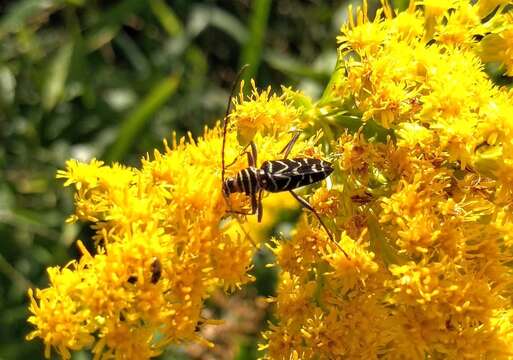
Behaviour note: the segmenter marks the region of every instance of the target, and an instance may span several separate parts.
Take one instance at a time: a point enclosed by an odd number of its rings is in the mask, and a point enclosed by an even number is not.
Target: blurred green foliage
[[[46,287],[48,280],[44,272],[48,266],[65,264],[77,255],[74,243],[77,238],[88,239],[87,226],[65,224],[65,218],[73,212],[72,196],[54,176],[68,158],[87,160],[92,157],[136,166],[142,155],[161,145],[161,140],[175,130],[180,137],[187,131],[200,135],[205,124],[212,125],[221,118],[228,100],[228,90],[241,64],[251,64],[245,76],[256,78],[258,86],[292,85],[315,97],[319,96],[333,69],[336,57],[335,36],[346,15],[347,1],[255,0],[226,1],[152,0],[87,1],[83,0],[21,0],[0,2],[0,238],[0,359],[42,359],[42,345],[39,341],[26,342],[23,337],[29,332],[26,287]],[[257,285],[268,293],[272,275],[265,271],[265,260],[256,261]],[[236,359],[254,358],[256,338],[242,342]],[[89,358],[82,353],[76,358]],[[396,3],[404,7],[405,0]]]

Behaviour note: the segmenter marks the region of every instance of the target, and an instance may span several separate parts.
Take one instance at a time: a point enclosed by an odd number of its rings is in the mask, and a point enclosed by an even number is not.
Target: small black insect
[[[247,155],[248,167],[240,171],[233,177],[225,178],[225,158],[224,153],[227,129],[228,117],[230,109],[231,99],[227,108],[224,120],[222,151],[222,193],[227,200],[230,194],[240,192],[244,193],[251,198],[251,209],[247,211],[228,210],[233,213],[249,215],[257,213],[257,218],[260,223],[263,214],[262,201],[262,191],[277,192],[288,191],[301,205],[312,212],[326,231],[331,241],[337,245],[347,256],[345,252],[335,240],[317,212],[308,202],[292,190],[318,182],[326,178],[333,172],[333,168],[329,162],[313,158],[298,158],[288,159],[288,156],[301,133],[296,132],[290,141],[280,153],[283,157],[277,160],[265,161],[258,169],[257,164],[257,150],[253,140],[241,151]],[[233,94],[237,82],[236,80],[230,100]],[[247,151],[249,146],[252,151]]]
[[[158,258],[154,258],[153,262],[151,264],[151,278],[150,280],[152,284],[156,284],[160,279],[162,274],[162,265]]]
[[[202,326],[204,323],[204,321],[200,320],[198,320],[197,325],[196,323],[195,330],[193,331],[198,332],[200,331]]]

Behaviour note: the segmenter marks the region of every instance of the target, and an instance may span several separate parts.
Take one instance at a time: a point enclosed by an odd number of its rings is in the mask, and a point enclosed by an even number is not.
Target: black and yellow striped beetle
[[[288,191],[301,205],[313,213],[327,233],[331,241],[347,256],[347,254],[335,240],[318,213],[308,202],[292,190],[321,181],[328,177],[334,171],[330,162],[314,158],[298,158],[288,159],[288,156],[301,133],[296,132],[290,141],[280,153],[284,155],[281,159],[265,161],[258,169],[257,164],[257,150],[253,140],[242,150],[241,154],[247,154],[248,167],[239,171],[234,177],[225,177],[225,146],[227,129],[231,100],[238,82],[238,78],[233,87],[224,119],[223,130],[222,155],[222,193],[228,203],[229,194],[239,192],[244,193],[251,198],[251,208],[247,211],[237,211],[229,208],[228,212],[246,215],[256,214],[259,223],[263,216],[262,199],[263,191],[276,192]],[[242,74],[242,69],[238,77]],[[249,147],[252,151],[247,151]]]

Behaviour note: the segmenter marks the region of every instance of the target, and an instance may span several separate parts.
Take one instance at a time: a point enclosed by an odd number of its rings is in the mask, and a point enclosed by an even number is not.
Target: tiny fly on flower
[[[313,213],[327,233],[331,241],[347,256],[347,254],[335,240],[318,213],[308,202],[292,190],[321,181],[329,176],[334,171],[330,162],[314,158],[299,158],[287,159],[300,134],[297,130],[291,140],[279,154],[283,154],[282,158],[277,160],[271,160],[263,162],[260,167],[257,167],[257,149],[255,144],[252,140],[241,152],[247,155],[248,167],[240,171],[233,177],[225,177],[225,147],[230,105],[238,82],[245,67],[242,67],[233,86],[224,119],[223,130],[222,155],[222,192],[229,206],[229,194],[239,192],[244,193],[251,198],[251,209],[245,211],[227,210],[232,213],[247,215],[257,214],[258,223],[260,222],[263,214],[262,201],[263,191],[274,192],[288,191],[302,206]],[[249,147],[252,151],[247,151]]]
[[[152,284],[156,284],[160,279],[162,274],[162,265],[159,259],[158,258],[154,258],[152,263],[151,264],[151,278],[150,280]]]

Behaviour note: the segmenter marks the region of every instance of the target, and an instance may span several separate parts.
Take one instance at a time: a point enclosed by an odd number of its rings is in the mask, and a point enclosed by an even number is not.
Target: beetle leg
[[[252,140],[246,147],[247,149],[247,146],[251,146],[251,152],[247,151],[246,152],[248,160],[248,166],[251,167],[256,167],[257,157],[257,151],[256,146]]]
[[[252,214],[255,214],[257,212],[258,208],[258,202],[256,193],[254,193],[250,195],[251,199],[251,202]]]
[[[235,158],[232,162],[226,165],[225,164],[225,168],[227,168],[235,164],[237,160],[242,154],[247,153],[247,151],[246,151],[250,145],[251,144],[247,144]]]
[[[327,233],[331,241],[343,252],[345,256],[349,258],[348,254],[345,252],[338,242],[335,241],[332,234],[322,220],[320,216],[314,208],[304,199],[293,191],[289,189],[289,191],[296,200],[304,207],[309,210],[314,214],[321,225]]]
[[[257,151],[256,146],[252,140],[251,142],[246,145],[241,151],[239,155],[230,163],[224,166],[227,168],[234,165],[239,157],[240,156],[244,154],[246,154],[248,159],[248,165],[251,166],[255,167],[256,166],[257,158]],[[251,152],[247,151],[248,147],[251,147]]]
[[[263,190],[260,190],[258,194],[257,209],[257,214],[258,222],[261,222],[263,214],[262,198]]]
[[[257,149],[255,143],[252,141],[251,140],[249,144],[251,147],[252,161],[253,162],[248,165],[251,166],[256,167],[257,165]],[[249,154],[248,156],[248,163],[249,161]]]
[[[227,168],[234,165],[236,162],[238,158],[238,156],[229,164],[225,165],[225,168]]]
[[[280,151],[280,154],[284,153],[284,157],[282,158],[286,159],[288,156],[294,145],[298,139],[301,133],[299,132],[301,131],[295,131],[295,133],[293,137],[289,143],[285,146],[283,150]]]

